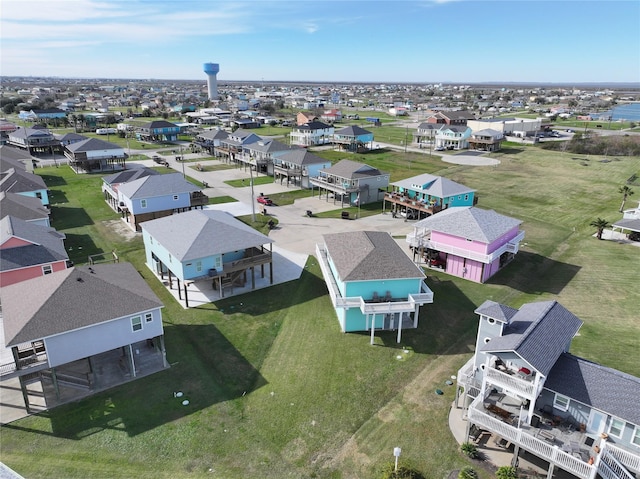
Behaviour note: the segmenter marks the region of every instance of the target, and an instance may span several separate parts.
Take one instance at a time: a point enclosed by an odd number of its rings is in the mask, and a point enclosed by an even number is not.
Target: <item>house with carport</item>
[[[477,197],[474,190],[466,186],[443,177],[426,173],[391,183],[392,191],[384,193],[383,212],[387,210],[387,203],[393,215],[403,216],[408,219],[421,219],[437,213],[451,207],[474,206],[477,202]]]
[[[256,269],[264,279],[266,264],[269,269],[269,283],[273,284],[273,257],[271,247],[273,240],[238,220],[227,212],[214,210],[195,210],[146,222],[141,225],[143,234],[147,267],[163,280],[170,289],[177,289],[179,300],[184,300],[185,306],[189,308],[188,286],[194,282],[211,283],[211,288],[218,291],[220,298],[224,297],[226,291],[243,286],[250,280],[252,290],[256,287]]]
[[[110,207],[117,213],[122,213],[122,207],[125,205],[120,205],[120,201],[118,195],[118,188],[123,184],[134,181],[147,176],[158,175],[158,171],[151,168],[143,167],[141,168],[127,169],[102,178],[103,183],[101,189],[105,200]]]
[[[279,180],[281,185],[285,180],[288,186],[290,182],[302,188],[311,188],[310,178],[314,178],[318,176],[320,171],[331,167],[331,162],[312,153],[305,149],[301,148],[288,151],[274,158],[273,171],[275,183]]]
[[[333,134],[332,143],[342,150],[352,152],[364,152],[370,150],[375,134],[356,125],[352,125],[338,130]]]
[[[118,198],[118,205],[123,219],[134,231],[141,231],[140,225],[142,222],[203,207],[208,204],[208,197],[202,193],[201,189],[185,179],[181,173],[173,173],[158,175],[148,175],[119,185],[117,190]]]
[[[327,234],[323,236],[324,243],[316,245],[316,255],[342,332],[369,331],[373,345],[376,331],[397,331],[397,342],[401,342],[402,330],[418,328],[420,307],[433,302],[433,293],[425,283],[425,275],[410,259],[387,232],[373,231],[350,232]]]
[[[640,394],[640,379],[570,353],[571,343],[584,322],[555,300],[527,303],[516,309],[487,299],[474,311],[478,316],[478,330],[474,354],[456,374],[458,388],[454,407],[462,408],[469,441],[476,441],[485,434],[493,436],[493,442],[513,451],[512,464],[517,464],[521,454],[527,452],[544,461],[548,477],[558,477],[556,470],[560,469],[580,479],[631,479],[640,473],[640,411],[636,399]]]
[[[3,380],[18,377],[27,410],[30,410],[32,383],[40,383],[47,408],[78,399],[167,368],[162,319],[162,303],[135,268],[129,263],[105,263],[66,269],[5,287],[0,290],[2,304],[5,347],[11,349],[13,361],[0,367]]]
[[[524,238],[525,232],[519,228],[523,221],[497,213],[492,210],[486,210],[475,207],[464,207],[449,209],[414,223],[414,230],[406,239],[414,253],[414,260],[427,266],[441,269],[448,274],[480,283],[485,282],[513,260],[518,252],[520,243]]]
[[[124,150],[124,148],[116,144],[95,138],[88,138],[81,141],[71,143],[64,146],[64,155],[68,158],[70,167],[77,173],[85,173],[107,171],[121,170],[125,168],[125,162],[128,157]]]
[[[138,127],[136,131],[136,137],[139,141],[160,142],[173,142],[177,141],[180,130],[180,126],[165,120],[154,120]]]
[[[318,197],[321,198],[324,190],[326,201],[332,194],[334,202],[340,197],[341,204],[358,205],[379,201],[383,198],[389,184],[389,174],[368,165],[350,160],[344,159],[330,167],[318,170],[318,176],[308,178],[312,188],[318,188]]]
[[[256,172],[272,175],[274,174],[274,166],[276,159],[300,148],[287,145],[278,140],[265,138],[252,143],[244,144],[241,155],[243,163],[251,165]]]

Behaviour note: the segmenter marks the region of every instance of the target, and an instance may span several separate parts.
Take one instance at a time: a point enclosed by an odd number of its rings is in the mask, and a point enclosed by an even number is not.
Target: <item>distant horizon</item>
[[[592,86],[622,86],[640,89],[640,82],[622,82],[605,81],[583,82],[550,82],[528,81],[478,81],[470,82],[436,81],[413,82],[409,81],[355,81],[333,80],[265,80],[259,79],[247,80],[219,79],[217,84],[232,83],[297,84],[318,84],[322,85],[333,84],[345,85],[352,84],[365,84],[370,85],[386,84],[427,85],[441,84],[446,85],[465,85],[498,86],[503,85],[526,86],[555,86],[559,87]],[[28,75],[0,75],[0,79],[20,78],[66,80],[107,81],[111,82],[124,81],[177,82],[190,82],[206,84],[206,79],[168,78],[100,77],[75,77]]]
[[[592,1],[552,0],[494,1],[488,0],[326,0],[320,3],[283,0],[213,2],[205,0],[109,0],[2,0],[0,72],[5,76],[78,78],[185,79],[206,79],[202,63],[209,62],[220,64],[219,82],[245,78],[271,82],[454,84],[534,83],[539,84],[640,83],[640,2],[633,0]]]

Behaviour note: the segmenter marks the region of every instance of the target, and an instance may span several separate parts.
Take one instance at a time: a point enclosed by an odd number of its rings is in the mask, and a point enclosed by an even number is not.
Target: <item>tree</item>
[[[610,225],[608,221],[604,219],[598,217],[597,219],[592,221],[589,225],[595,227],[597,230],[597,238],[598,240],[602,240],[602,236],[604,229],[608,227]]]
[[[629,186],[625,185],[618,188],[620,189],[618,190],[623,196],[622,202],[620,207],[619,212],[623,212],[626,201],[628,197],[634,194],[634,192]]]

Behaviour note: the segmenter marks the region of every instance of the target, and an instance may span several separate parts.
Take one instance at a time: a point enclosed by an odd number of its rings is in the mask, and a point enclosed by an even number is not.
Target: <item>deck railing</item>
[[[505,388],[513,392],[524,396],[531,400],[537,396],[537,392],[535,390],[535,385],[533,382],[521,379],[493,368],[486,368],[486,374],[487,382],[500,387]]]
[[[589,479],[595,477],[595,466],[589,464],[563,451],[557,447],[530,434],[524,430],[510,425],[480,410],[482,400],[480,396],[474,400],[468,411],[468,417],[471,422],[500,436],[547,461],[551,462],[556,465],[582,479]]]
[[[636,472],[636,473],[640,473],[640,454],[629,451],[607,441],[606,445],[605,450],[618,461],[626,467]]]

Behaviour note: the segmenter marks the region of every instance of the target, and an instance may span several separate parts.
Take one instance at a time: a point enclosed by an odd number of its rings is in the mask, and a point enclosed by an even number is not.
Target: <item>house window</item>
[[[51,274],[53,272],[52,270],[52,266],[50,265],[43,265],[42,268],[43,275]]]
[[[631,440],[631,443],[639,447],[640,447],[640,426],[636,426],[633,433]]]
[[[132,331],[137,331],[142,330],[142,320],[141,316],[136,316],[131,318],[131,321]]]
[[[553,406],[557,409],[562,411],[566,411],[568,410],[569,402],[569,398],[558,394],[555,394]]]
[[[465,201],[468,201],[469,197],[469,196],[467,193],[464,198]]]
[[[484,343],[487,344],[489,341],[490,343],[491,338],[489,337],[485,337],[484,339]]]
[[[196,270],[197,272],[201,272],[202,270],[202,261],[197,261],[196,264]]]
[[[42,193],[40,192],[36,192],[35,195],[38,199],[42,199]]]
[[[173,200],[176,201],[179,199],[179,195],[173,195]]]
[[[153,317],[152,313],[145,313],[145,322],[151,322],[153,321]]]
[[[140,199],[140,204],[141,208],[146,208],[147,206],[147,201],[146,199],[142,199],[141,201]]]
[[[219,255],[215,260],[215,267],[217,268],[221,268],[222,266],[222,259]]]
[[[488,318],[487,320],[489,324],[493,324],[495,323],[495,319],[493,318]]]
[[[624,429],[624,421],[614,418],[612,418],[611,423],[609,427],[609,435],[614,436],[612,437],[620,438]]]

